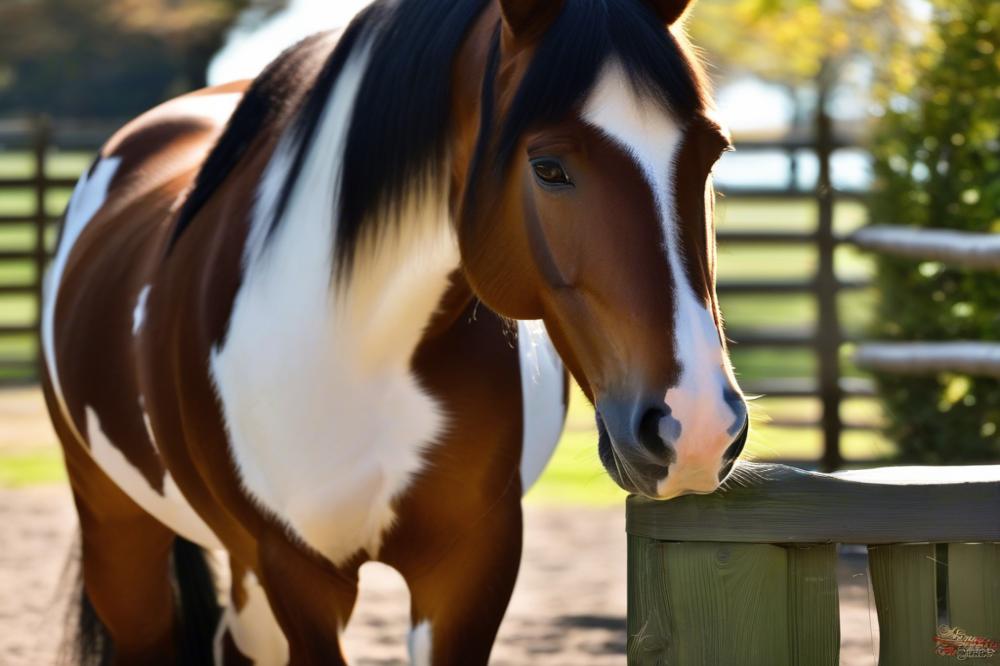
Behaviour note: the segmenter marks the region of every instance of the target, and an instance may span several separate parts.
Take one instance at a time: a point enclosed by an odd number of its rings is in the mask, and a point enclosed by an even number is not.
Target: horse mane
[[[359,44],[366,45],[370,54],[355,102],[343,158],[342,183],[332,189],[336,197],[335,268],[342,276],[349,273],[360,237],[396,223],[408,197],[424,195],[447,175],[453,62],[475,18],[481,14],[489,0],[377,0],[355,18],[336,43],[310,88],[295,74],[296,66],[320,48],[329,48],[330,38],[312,37],[286,52],[254,81],[202,168],[176,223],[173,243],[230,172],[258,134],[275,124],[284,129],[283,117],[296,107],[288,129],[293,139],[292,158],[267,228],[267,239],[278,228],[320,120],[340,74]],[[480,136],[480,148],[493,144],[498,168],[505,168],[525,130],[535,124],[557,120],[580,106],[608,60],[614,56],[637,87],[682,120],[704,109],[706,96],[698,63],[643,0],[566,0],[562,11],[544,35],[510,110],[499,124],[499,141]],[[492,100],[484,100],[483,133],[495,131]],[[498,58],[493,54],[483,91],[491,93]],[[473,173],[489,160],[474,159]],[[493,151],[477,149],[477,158]]]
[[[567,0],[564,8],[544,35],[510,108],[501,124],[495,163],[499,169],[505,169],[524,132],[532,126],[559,121],[572,111],[579,110],[593,88],[605,65],[613,59],[621,66],[635,90],[659,103],[662,108],[683,123],[705,110],[708,94],[700,63],[688,49],[685,41],[666,29],[662,20],[646,0]]]
[[[281,119],[291,114],[304,95],[299,90],[304,88],[302,81],[309,62],[316,58],[317,54],[331,48],[336,39],[336,32],[323,32],[308,37],[287,49],[257,76],[246,91],[200,169],[175,221],[168,249],[173,247],[197,214],[228,176],[250,147],[264,131],[281,125]]]
[[[661,20],[643,0],[568,0],[563,10],[545,34],[504,118],[496,118],[495,81],[499,65],[500,30],[494,32],[482,89],[480,131],[466,183],[464,207],[465,218],[476,218],[478,209],[487,203],[479,200],[482,178],[502,178],[525,131],[532,126],[558,121],[584,104],[608,60],[615,59],[638,91],[654,100],[683,124],[707,109],[709,97],[708,86],[700,61],[682,36],[666,30]],[[491,136],[499,131],[499,139]]]

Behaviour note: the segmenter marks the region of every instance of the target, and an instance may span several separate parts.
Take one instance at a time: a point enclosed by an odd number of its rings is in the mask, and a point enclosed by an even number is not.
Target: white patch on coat
[[[432,627],[429,621],[425,620],[411,629],[408,639],[408,648],[411,666],[431,666],[433,662],[432,658],[433,636]]]
[[[55,354],[55,312],[63,274],[73,247],[87,225],[105,203],[113,180],[121,163],[121,157],[109,157],[99,160],[91,171],[84,174],[77,183],[67,209],[57,250],[45,280],[43,294],[41,332],[42,348],[53,390],[65,421],[79,438],[75,425],[67,410],[61,386]]]
[[[722,454],[733,439],[729,433],[737,416],[724,398],[724,389],[735,385],[728,375],[728,360],[722,346],[719,332],[707,303],[695,293],[687,276],[684,259],[679,253],[680,237],[676,212],[674,186],[677,155],[683,139],[683,129],[659,104],[637,93],[619,63],[608,63],[585,107],[584,118],[616,142],[633,157],[650,183],[664,228],[665,248],[675,290],[675,339],[682,370],[678,384],[666,391],[665,402],[681,425],[681,436],[674,446],[678,457],[656,489],[664,499],[686,492],[709,492],[717,487]]]
[[[565,375],[562,363],[548,335],[543,322],[539,321],[518,321],[518,344],[520,367],[522,398],[523,430],[521,468],[522,489],[525,494],[540,476],[553,454],[563,429],[566,411],[565,398]]]
[[[141,290],[138,296],[133,312],[133,319],[132,332],[133,336],[137,335],[141,329],[145,319],[146,305],[151,287],[151,285],[145,285]]]
[[[379,550],[383,534],[395,519],[392,503],[423,467],[425,449],[440,436],[447,422],[437,401],[420,386],[410,368],[411,357],[459,262],[458,249],[445,207],[437,200],[410,201],[398,233],[379,241],[377,254],[362,244],[349,286],[334,284],[331,278],[335,201],[349,120],[368,57],[367,45],[352,56],[334,87],[278,229],[265,245],[266,230],[294,145],[286,136],[265,172],[245,252],[245,278],[236,297],[225,342],[211,354],[211,375],[222,406],[232,454],[247,493],[283,521],[294,534],[336,564],[363,548],[373,557]]]
[[[179,535],[206,548],[222,548],[220,541],[185,499],[168,472],[164,480],[164,492],[161,496],[146,480],[117,447],[112,444],[102,429],[98,415],[90,406],[85,408],[86,442],[89,446],[90,454],[103,471],[114,481],[116,485],[144,510]]]
[[[241,585],[245,595],[245,602],[242,609],[237,611],[231,599],[224,611],[215,634],[213,646],[214,658],[217,665],[223,664],[223,642],[226,631],[228,630],[236,647],[255,664],[262,666],[278,666],[289,663],[289,650],[288,643],[274,615],[263,588],[252,572],[247,572],[241,581],[233,581],[233,585]]]
[[[140,408],[142,412],[142,416],[144,427],[148,437],[150,444],[154,451],[159,455],[159,450],[154,436],[150,419],[148,414],[145,409],[141,395],[140,398]]]

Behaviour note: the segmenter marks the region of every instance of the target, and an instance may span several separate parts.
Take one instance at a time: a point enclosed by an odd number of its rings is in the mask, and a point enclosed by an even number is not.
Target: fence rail
[[[789,187],[725,187],[719,191],[726,201],[759,199],[813,201],[816,207],[817,225],[813,231],[719,231],[721,245],[776,245],[812,247],[818,256],[817,274],[805,279],[760,280],[726,280],[717,285],[720,295],[760,295],[809,294],[815,297],[819,316],[815,326],[807,328],[756,330],[732,330],[728,334],[737,349],[778,348],[810,349],[818,360],[818,377],[802,380],[775,379],[746,385],[747,393],[779,397],[818,398],[823,406],[820,423],[794,422],[796,426],[821,426],[824,434],[824,451],[821,467],[830,471],[842,465],[839,444],[842,430],[868,426],[841,422],[839,410],[844,397],[872,395],[871,383],[840,377],[839,348],[848,341],[839,324],[836,301],[840,293],[870,286],[865,280],[838,280],[833,264],[835,249],[851,240],[833,233],[833,208],[837,200],[860,198],[864,192],[835,190],[830,181],[830,157],[836,149],[857,147],[851,142],[834,136],[827,120],[817,123],[815,140],[737,141],[739,152],[782,151],[790,157]],[[32,248],[0,249],[0,266],[32,265],[31,282],[0,282],[0,296],[27,296],[33,299],[35,316],[31,323],[0,324],[0,339],[15,337],[31,339],[39,329],[42,270],[54,249],[46,244],[57,218],[44,209],[49,193],[71,189],[75,179],[53,174],[47,169],[47,157],[55,151],[95,151],[114,130],[112,125],[34,121],[0,121],[0,150],[31,151],[35,171],[29,176],[0,178],[0,191],[31,191],[35,206],[31,215],[0,214],[0,227],[33,225],[34,241]],[[0,383],[33,381],[38,375],[38,352],[35,347],[30,358],[0,358]],[[797,154],[811,150],[819,160],[819,176],[816,188],[798,189],[795,180]]]
[[[839,604],[836,569],[837,543],[868,545],[870,572],[881,637],[878,663],[884,666],[930,666],[947,662],[953,648],[988,648],[989,654],[964,654],[992,664],[1000,649],[1000,523],[982,519],[1000,513],[1000,466],[932,467],[898,467],[825,475],[782,466],[749,463],[737,468],[737,483],[709,495],[687,496],[663,502],[632,496],[627,500],[628,564],[628,664],[682,664],[686,666],[803,664],[835,666],[839,661]],[[953,643],[966,635],[970,644]]]

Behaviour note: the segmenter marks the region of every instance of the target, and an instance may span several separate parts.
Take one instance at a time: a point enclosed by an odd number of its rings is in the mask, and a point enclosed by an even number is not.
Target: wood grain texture
[[[832,544],[825,545],[793,546],[787,548],[788,565],[787,570],[789,605],[789,651],[793,664],[812,664],[818,666],[837,666],[839,659],[840,638],[838,585],[836,576],[837,548]]]
[[[975,638],[1000,641],[1000,543],[1000,496],[1000,466],[891,468],[824,476],[781,465],[743,465],[740,484],[710,495],[684,497],[663,503],[630,496],[626,505],[629,554],[628,664],[638,665],[693,666],[799,664],[817,666],[838,664],[839,620],[835,543],[868,543],[870,569],[881,633],[879,666],[928,666],[969,660],[938,654],[936,636],[953,628]],[[974,663],[1000,664],[1000,650],[989,659],[977,654]]]
[[[973,636],[990,640],[1000,643],[1000,544],[950,544],[948,548],[948,602],[950,626],[960,629]],[[993,657],[972,659],[970,663],[1000,664],[1000,650]]]
[[[937,656],[935,652],[935,638],[937,627],[936,578],[935,548],[933,544],[911,544],[913,545],[874,546],[869,548],[869,564],[880,629],[879,666],[931,666],[954,662],[950,658]]]
[[[708,543],[672,543],[665,545],[665,563],[674,640],[671,645],[669,664],[700,666],[716,664],[740,664],[744,666],[791,666],[788,617],[787,563],[785,549],[771,545]]]
[[[963,467],[912,470],[915,482],[909,485],[898,470],[867,470],[862,480],[804,471],[781,465],[742,463],[736,477],[742,481],[730,482],[727,488],[708,495],[691,495],[664,502],[633,496],[627,499],[627,529],[630,534],[666,541],[702,541],[772,543],[846,543],[879,544],[914,542],[961,542],[1000,541],[1000,520],[984,520],[983,516],[1000,516],[1000,466],[967,468],[970,482],[962,482]],[[947,481],[928,484],[928,477],[938,477]]]
[[[670,666],[669,651],[673,641],[666,572],[665,552],[666,544],[642,537],[628,535],[627,584],[627,664],[639,666]]]
[[[670,543],[629,536],[629,560],[628,663],[633,666],[716,666],[720,664],[738,664],[742,666],[837,665],[840,637],[835,573],[836,555],[834,546],[795,548],[762,544],[726,543]]]

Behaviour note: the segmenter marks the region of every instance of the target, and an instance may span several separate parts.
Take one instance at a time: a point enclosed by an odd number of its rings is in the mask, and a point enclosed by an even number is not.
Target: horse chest
[[[265,358],[240,360],[239,355],[225,350],[212,359],[230,438],[230,449],[246,490],[313,548],[337,564],[363,548],[371,555],[377,554],[383,534],[395,519],[392,503],[423,465],[425,446],[437,437],[440,421],[436,404],[406,371],[388,372],[376,377],[361,377],[352,372],[346,359],[312,357],[294,344]]]
[[[310,546],[336,564],[363,549],[375,556],[383,534],[395,519],[392,503],[423,466],[425,448],[436,440],[444,422],[437,401],[421,387],[411,371],[409,359],[444,288],[444,281],[425,297],[427,305],[404,317],[393,317],[394,325],[372,328],[375,318],[365,308],[335,301],[329,290],[328,242],[302,243],[292,235],[279,239],[270,256],[245,280],[235,301],[225,342],[211,353],[211,374],[220,400],[232,457],[246,492]],[[412,293],[403,302],[413,303]]]

